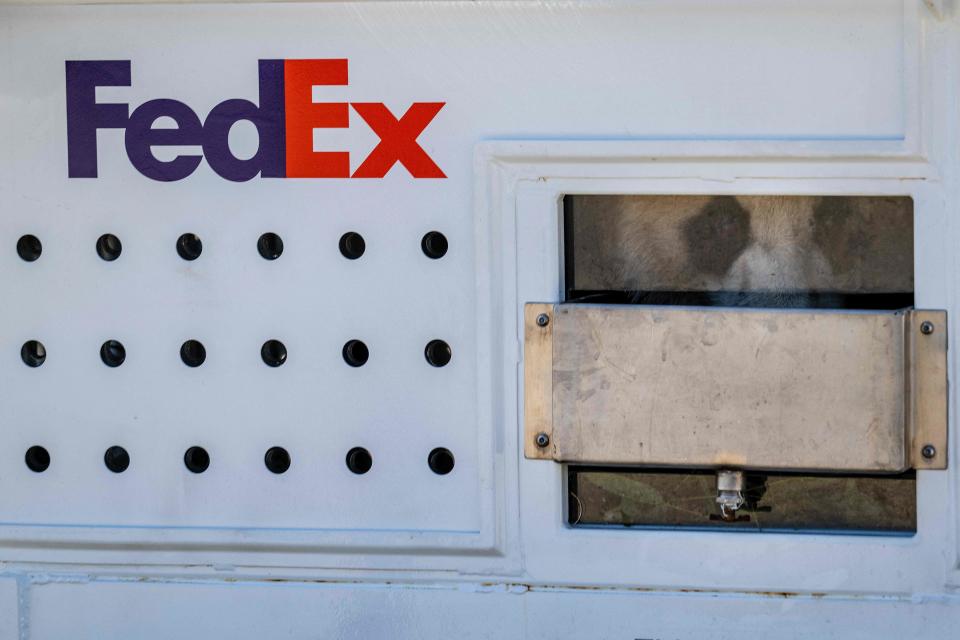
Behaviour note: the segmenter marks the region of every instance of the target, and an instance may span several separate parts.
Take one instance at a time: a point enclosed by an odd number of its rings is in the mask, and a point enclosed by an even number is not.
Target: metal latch
[[[738,512],[745,504],[744,492],[745,486],[745,477],[743,471],[720,470],[717,474],[717,496],[716,501],[719,507],[721,518],[725,521],[736,521]]]

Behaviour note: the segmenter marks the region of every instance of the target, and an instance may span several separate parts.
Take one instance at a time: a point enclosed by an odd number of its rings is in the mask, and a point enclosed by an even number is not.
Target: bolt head
[[[921,452],[922,456],[926,459],[933,459],[936,455],[936,449],[932,444],[927,444],[922,447]]]
[[[550,320],[549,315],[542,313],[537,316],[536,320],[536,324],[541,327],[544,327],[548,325]]]
[[[536,445],[540,448],[544,448],[549,445],[550,441],[549,437],[546,433],[540,432],[535,437],[535,441]]]
[[[931,335],[934,331],[935,327],[933,323],[929,321],[923,321],[920,326],[920,330],[922,334],[927,335]]]

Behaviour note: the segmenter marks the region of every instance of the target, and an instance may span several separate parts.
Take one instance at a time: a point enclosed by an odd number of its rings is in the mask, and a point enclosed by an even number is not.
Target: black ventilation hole
[[[107,340],[102,345],[100,351],[100,357],[104,364],[110,367],[119,367],[125,360],[125,349],[122,343],[116,340]]]
[[[275,367],[279,367],[286,361],[287,355],[287,351],[285,345],[280,341],[271,339],[267,341],[262,345],[261,352],[261,358],[268,366]]]
[[[425,346],[425,356],[428,363],[435,367],[442,367],[448,364],[452,357],[452,351],[449,345],[442,340],[432,340]]]
[[[176,245],[176,249],[179,256],[183,259],[189,261],[195,260],[202,254],[202,241],[198,236],[192,233],[184,233],[178,239]]]
[[[23,362],[28,366],[33,367],[39,367],[44,363],[46,356],[45,346],[40,342],[36,340],[29,340],[23,344],[20,354]]]
[[[180,349],[180,357],[184,364],[190,367],[197,367],[203,364],[206,357],[206,353],[204,345],[199,341],[190,339],[184,342]]]
[[[128,452],[122,446],[111,446],[106,451],[104,455],[104,464],[109,470],[115,473],[122,473],[129,467],[130,459]]]
[[[208,469],[210,462],[210,458],[208,453],[204,448],[197,446],[192,446],[186,450],[184,457],[184,463],[187,469],[193,473],[200,474]],[[289,467],[289,458],[287,464]]]
[[[44,447],[35,445],[27,449],[25,456],[25,462],[28,468],[33,471],[39,473],[44,471],[50,466],[50,457],[49,453]]]
[[[448,242],[446,237],[441,233],[437,231],[430,231],[423,236],[421,243],[421,247],[424,254],[431,259],[440,259],[448,252]]]
[[[114,261],[119,257],[122,251],[122,244],[118,237],[112,234],[103,234],[97,241],[96,246],[96,250],[100,258],[106,261]]]
[[[340,238],[339,247],[341,254],[346,258],[352,260],[360,258],[365,253],[365,240],[359,233],[353,232],[347,232]]]
[[[363,447],[356,447],[347,452],[346,459],[346,465],[351,472],[360,475],[367,473],[371,469],[373,461],[370,452]]]
[[[29,234],[20,237],[17,243],[17,252],[20,258],[28,262],[36,261],[40,256],[42,252],[42,245],[39,239],[35,236]]]
[[[343,358],[347,364],[353,367],[359,367],[364,365],[369,359],[369,350],[365,343],[359,340],[353,339],[344,344],[342,351]]]
[[[273,260],[279,258],[283,251],[283,241],[277,234],[270,232],[262,234],[258,240],[257,247],[260,254],[264,259]]]
[[[454,469],[455,461],[453,454],[447,448],[435,448],[428,454],[428,466],[433,472],[439,475],[445,475],[450,473]]]
[[[276,474],[281,474],[285,472],[289,469],[291,462],[290,456],[286,449],[279,447],[272,447],[266,451],[264,459],[265,464],[268,470]]]

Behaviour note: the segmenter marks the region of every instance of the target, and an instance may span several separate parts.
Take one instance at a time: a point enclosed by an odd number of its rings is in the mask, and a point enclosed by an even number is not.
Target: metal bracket
[[[525,455],[529,458],[553,458],[557,453],[552,445],[553,413],[552,391],[553,387],[553,329],[552,325],[553,305],[545,304],[527,304],[525,308],[525,362],[524,366],[525,404]]]
[[[913,310],[907,316],[906,354],[908,382],[905,393],[907,397],[907,447],[910,452],[911,466],[916,469],[946,469],[947,463],[948,390],[947,355],[948,345],[946,311]]]

